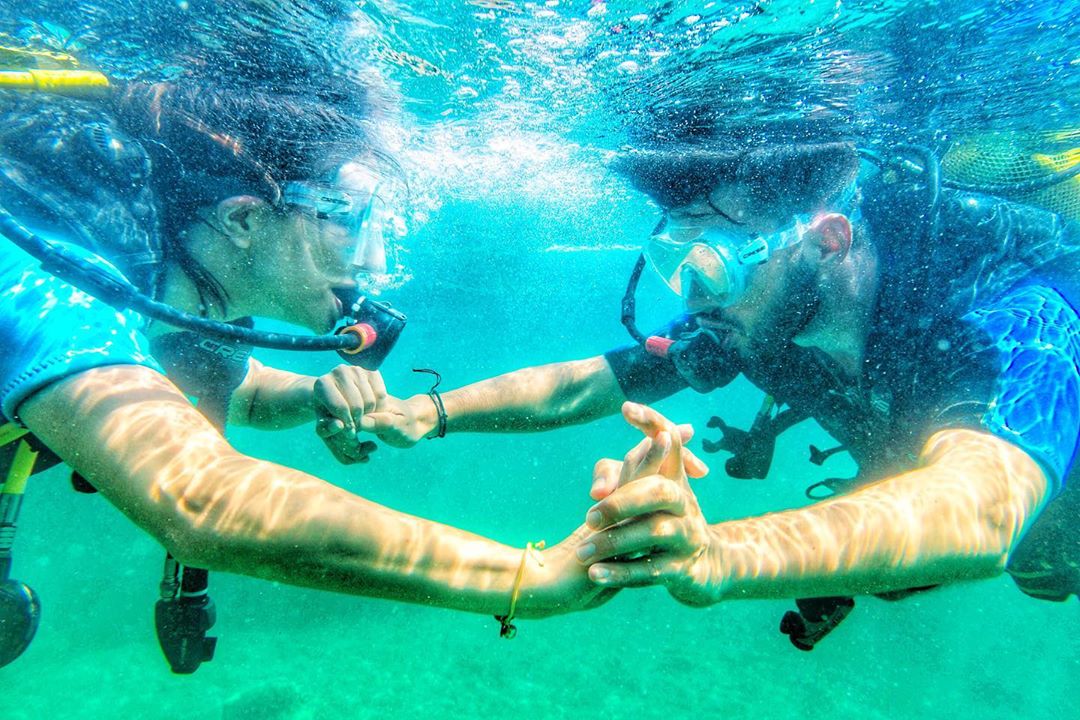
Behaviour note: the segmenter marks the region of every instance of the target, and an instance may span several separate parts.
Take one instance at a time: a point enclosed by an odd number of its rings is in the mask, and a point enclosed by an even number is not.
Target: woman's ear
[[[261,230],[266,220],[266,213],[267,203],[258,197],[247,195],[229,197],[219,202],[216,207],[214,213],[220,227],[236,247],[245,249],[250,247],[254,235]]]
[[[852,241],[852,228],[850,220],[844,215],[839,213],[823,213],[814,218],[803,240],[804,248],[809,252],[810,256],[822,263],[831,261],[840,262],[845,258],[850,250]]]

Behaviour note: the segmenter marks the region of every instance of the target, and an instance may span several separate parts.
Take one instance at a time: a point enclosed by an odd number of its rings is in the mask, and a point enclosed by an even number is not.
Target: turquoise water
[[[74,495],[62,469],[35,476],[28,489],[16,551],[16,573],[43,596],[44,616],[36,641],[18,662],[0,671],[0,717],[15,720],[46,718],[585,718],[993,718],[1080,717],[1080,615],[1076,603],[1044,604],[1021,595],[1007,578],[952,587],[896,603],[860,598],[856,612],[812,653],[798,653],[776,629],[787,602],[731,602],[700,611],[678,606],[661,590],[626,592],[592,613],[520,623],[517,639],[502,641],[492,618],[315,592],[218,573],[210,581],[218,610],[216,659],[188,678],[170,675],[154,639],[152,615],[163,552],[99,497]],[[530,364],[591,356],[627,341],[618,321],[619,302],[638,242],[656,220],[656,212],[603,167],[604,153],[625,141],[623,122],[602,89],[628,80],[620,57],[608,73],[592,63],[607,47],[597,37],[613,25],[582,2],[550,6],[504,3],[377,4],[367,9],[394,46],[445,67],[452,79],[385,70],[407,113],[394,135],[412,190],[401,255],[409,280],[388,296],[411,316],[409,328],[383,371],[390,391],[406,396],[428,387],[411,367],[436,367],[452,387]],[[617,419],[540,435],[454,435],[402,451],[382,447],[368,465],[342,468],[306,428],[281,436],[236,429],[229,436],[245,452],[312,473],[380,503],[518,545],[541,538],[554,543],[582,522],[593,463],[601,456],[621,456],[637,437]],[[764,482],[727,479],[720,460],[696,488],[708,518],[718,520],[800,505],[806,484],[850,471],[847,458],[834,458],[822,470],[807,463],[807,444],[832,445],[817,425],[807,422],[781,437],[772,472]],[[984,93],[991,111],[977,117],[967,112],[971,79],[936,80],[948,101],[921,118],[965,119],[964,131],[1055,127],[1054,113],[1076,114],[1071,46],[1059,38],[1057,86],[1042,83],[1014,93],[1008,112],[994,113],[995,92]],[[670,417],[703,427],[712,413],[746,427],[761,395],[741,381],[706,397],[686,392],[657,405]],[[907,132],[883,106],[863,96],[849,116],[860,131]],[[640,291],[644,327],[670,316],[679,306],[648,278]],[[332,358],[260,352],[266,363],[318,375],[333,366]],[[661,59],[668,69],[662,102],[705,83],[708,73],[671,76],[674,60]],[[689,42],[670,54],[713,61],[723,45]],[[891,10],[882,4],[880,14],[845,19],[859,27],[882,27]],[[564,37],[587,33],[581,44],[540,40],[545,22]],[[683,3],[661,28],[670,34],[695,8]],[[626,95],[645,107],[646,80]],[[785,113],[792,108],[763,102],[755,113]],[[1045,66],[1030,65],[997,69],[1014,74]],[[940,133],[943,126],[910,128],[916,134]],[[1075,7],[1051,5],[1066,17]]]

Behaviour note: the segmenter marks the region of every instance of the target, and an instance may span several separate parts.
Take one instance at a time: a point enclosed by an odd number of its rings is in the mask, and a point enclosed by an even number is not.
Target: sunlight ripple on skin
[[[712,560],[717,577],[726,577],[724,597],[774,597],[805,592],[805,586],[816,578],[843,575],[850,581],[849,593],[877,592],[951,580],[968,580],[989,577],[1001,572],[1029,517],[1036,514],[1046,499],[1038,489],[1045,484],[1028,480],[1042,478],[1042,470],[1024,452],[989,434],[966,430],[939,431],[929,440],[918,469],[803,510],[776,513],[713,527],[720,550]],[[927,519],[936,515],[945,519],[934,524],[942,530],[936,534],[926,533]],[[978,484],[961,473],[980,467]],[[882,586],[883,579],[895,574],[899,577],[894,587]],[[844,541],[850,536],[863,538],[857,546]],[[909,571],[918,566],[920,577],[913,578]],[[979,560],[974,563],[955,563],[962,558]],[[890,517],[889,526],[874,520]],[[988,510],[986,498],[994,498]],[[763,579],[777,582],[753,583]]]
[[[389,588],[388,597],[407,593],[399,578],[420,569],[464,594],[489,591],[508,596],[509,583],[521,560],[521,551],[506,547],[493,555],[491,544],[467,533],[455,534],[453,542],[436,542],[435,524],[391,511],[303,473],[268,463],[256,462],[236,452],[213,427],[152,372],[156,384],[122,380],[123,370],[105,368],[75,376],[68,382],[77,414],[117,409],[104,424],[105,457],[126,459],[132,446],[151,448],[127,472],[149,476],[154,512],[173,514],[156,526],[166,528],[159,539],[182,561],[212,569],[280,577],[280,570],[260,562],[260,556],[295,553],[291,561],[292,583],[318,585],[313,575],[334,576],[333,569],[316,571],[327,566],[326,557],[339,557],[342,567],[361,565],[368,567],[358,592],[368,585]],[[135,522],[149,529],[154,524],[132,495],[108,481],[120,468],[81,462],[78,469]],[[532,597],[528,582],[541,574],[539,565],[531,561],[521,599]],[[160,443],[160,426],[167,421],[180,441]],[[57,434],[78,433],[78,428],[54,427]],[[353,526],[346,543],[339,529]],[[318,548],[314,556],[306,557],[301,548]]]

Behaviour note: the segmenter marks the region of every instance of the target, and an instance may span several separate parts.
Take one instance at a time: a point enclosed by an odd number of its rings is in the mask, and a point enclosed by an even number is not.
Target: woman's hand
[[[623,406],[623,415],[629,423],[646,434],[646,438],[627,454],[622,463],[601,459],[594,474],[593,495],[602,497],[587,514],[587,526],[594,531],[575,550],[579,561],[589,567],[589,577],[600,586],[610,589],[663,584],[678,601],[699,607],[720,601],[722,593],[723,574],[712,548],[713,536],[687,480],[687,467],[701,462],[688,459],[679,428],[655,411],[644,406],[628,403]]]
[[[404,401],[392,396],[386,396],[373,412],[369,413],[362,418],[361,430],[375,435],[388,445],[399,448],[409,448],[431,433],[437,424],[438,418],[433,400],[428,395],[416,395]]]
[[[537,618],[589,609],[601,605],[617,593],[619,589],[599,586],[589,578],[588,569],[578,561],[575,552],[582,540],[593,531],[583,524],[569,536],[558,544],[541,552],[524,552],[525,569],[516,609],[516,616],[524,618]],[[511,600],[507,597],[507,610]]]
[[[330,372],[316,379],[313,389],[312,402],[316,417],[316,432],[339,462],[346,464],[367,462],[377,446],[373,441],[361,441],[357,436],[364,423],[364,416],[386,402],[388,397],[384,382],[378,372],[365,370],[359,367],[344,364],[336,367]]]

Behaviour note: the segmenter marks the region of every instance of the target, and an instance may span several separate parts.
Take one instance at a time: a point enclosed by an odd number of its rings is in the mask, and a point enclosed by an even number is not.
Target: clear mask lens
[[[285,185],[283,197],[284,202],[315,218],[334,224],[345,233],[340,243],[333,243],[339,246],[341,260],[361,272],[372,273],[387,273],[387,255],[384,233],[387,215],[385,204],[374,192],[367,193],[307,182],[290,182]]]
[[[748,276],[753,267],[766,261],[772,253],[800,242],[805,234],[807,224],[804,217],[796,217],[792,226],[768,235],[751,237],[719,227],[691,227],[668,222],[663,226],[662,231],[651,236],[645,250],[646,258],[670,289],[688,301],[695,286],[697,292],[704,292],[722,307],[732,304],[745,292]]]

